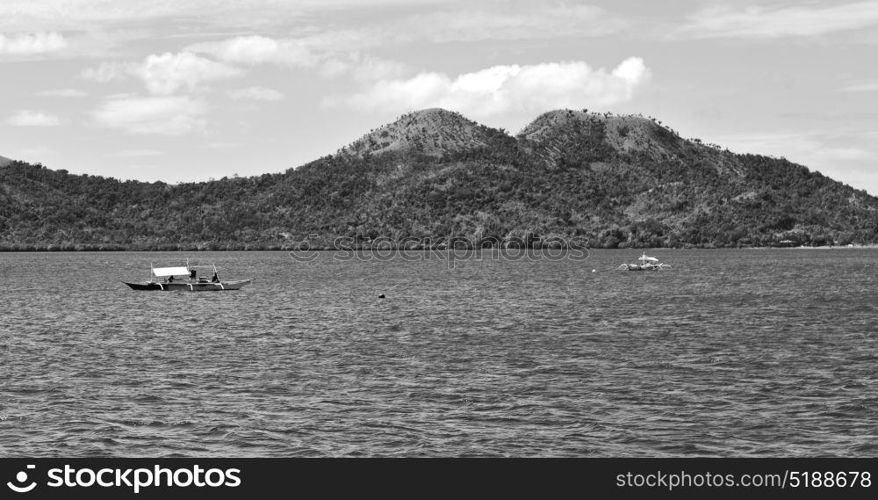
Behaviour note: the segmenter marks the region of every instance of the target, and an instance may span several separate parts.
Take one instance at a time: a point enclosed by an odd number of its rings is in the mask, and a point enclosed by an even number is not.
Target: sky
[[[0,155],[78,173],[174,183],[281,172],[334,152],[371,130],[417,108],[444,107],[484,124],[516,133],[542,112],[562,108],[654,116],[684,136],[720,145],[734,151],[783,157],[878,196],[878,1],[676,1],[360,0],[3,0],[0,4]]]

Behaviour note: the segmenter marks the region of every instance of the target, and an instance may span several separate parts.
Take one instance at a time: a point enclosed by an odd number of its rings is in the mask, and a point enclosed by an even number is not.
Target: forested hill
[[[564,110],[544,113],[515,136],[477,124],[456,113],[433,109],[411,113],[375,130],[336,153],[283,173],[178,185],[124,181],[88,175],[80,175],[15,161],[0,167],[0,249],[288,249],[307,238],[313,246],[329,247],[337,237],[360,247],[380,238],[410,243],[430,237],[434,244],[452,238],[475,245],[518,243],[540,245],[574,236],[593,247],[774,246],[878,243],[878,199],[786,160],[732,152],[684,138],[654,119]]]
[[[12,160],[2,156],[0,156],[0,167],[4,166],[12,162]]]

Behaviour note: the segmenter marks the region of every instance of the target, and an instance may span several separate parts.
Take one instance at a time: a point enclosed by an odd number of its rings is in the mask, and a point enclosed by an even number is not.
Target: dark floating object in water
[[[385,298],[385,294],[380,294],[379,293],[378,298],[382,298],[381,299]]]

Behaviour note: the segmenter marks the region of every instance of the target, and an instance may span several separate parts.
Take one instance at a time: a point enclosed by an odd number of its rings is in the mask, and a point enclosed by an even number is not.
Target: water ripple
[[[658,251],[674,268],[668,273],[618,273],[611,270],[637,252],[595,251],[586,263],[569,260],[510,261],[469,259],[450,269],[446,260],[342,262],[325,253],[309,264],[293,261],[286,253],[200,253],[191,257],[218,264],[229,276],[255,277],[253,287],[232,294],[138,293],[125,289],[119,280],[139,277],[150,262],[178,263],[177,253],[0,253],[0,274],[13,286],[0,289],[0,445],[3,456],[414,456],[874,456],[876,452],[878,290],[876,249],[792,250]]]

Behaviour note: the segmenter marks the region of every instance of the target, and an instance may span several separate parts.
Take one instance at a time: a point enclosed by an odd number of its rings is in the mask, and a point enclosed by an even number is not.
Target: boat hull
[[[191,283],[185,282],[163,283],[152,282],[144,283],[135,283],[123,282],[133,290],[142,291],[189,291],[193,292],[210,291],[221,291],[238,290],[252,281],[250,278],[245,280],[237,280],[217,282],[201,282]]]
[[[644,266],[635,264],[622,264],[617,270],[632,271],[660,271],[665,270],[670,268],[670,266],[665,264],[653,265]]]

